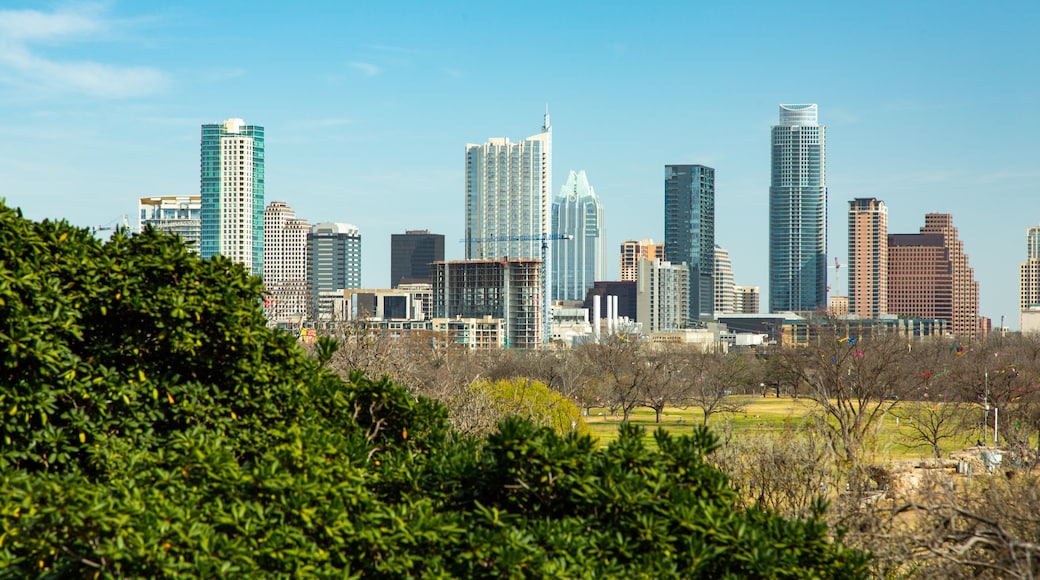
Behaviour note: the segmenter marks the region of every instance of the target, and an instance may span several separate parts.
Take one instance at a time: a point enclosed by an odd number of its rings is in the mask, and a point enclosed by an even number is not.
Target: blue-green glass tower
[[[826,263],[827,241],[827,198],[825,160],[825,126],[818,124],[817,104],[780,105],[779,124],[772,127],[772,168],[769,195],[769,306],[771,312],[794,311],[813,311],[827,307],[827,276]]]
[[[200,253],[203,258],[222,255],[245,265],[256,277],[263,274],[264,164],[264,130],[262,126],[246,125],[242,119],[229,119],[223,123],[201,125],[201,234]]]
[[[688,288],[688,322],[692,324],[698,321],[711,320],[714,312],[715,186],[715,169],[701,165],[665,165],[665,260],[674,264],[685,263],[689,269]]]

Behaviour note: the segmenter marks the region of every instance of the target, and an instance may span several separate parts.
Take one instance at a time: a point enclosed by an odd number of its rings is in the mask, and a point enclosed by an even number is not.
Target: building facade
[[[888,211],[884,202],[875,198],[858,198],[849,201],[848,212],[848,311],[865,319],[875,319],[888,312]]]
[[[1040,309],[1040,227],[1028,227],[1026,233],[1026,261],[1020,264],[1020,329],[1023,333],[1036,331],[1040,326],[1034,322],[1037,318],[1036,312]]]
[[[519,258],[542,260],[544,269],[541,318],[546,326],[541,336],[548,336],[548,323],[551,311],[552,254],[545,247],[551,232],[552,172],[552,135],[549,115],[546,111],[541,132],[518,143],[512,143],[506,138],[493,138],[482,144],[466,145],[465,242],[467,260],[494,260]]]
[[[588,290],[593,287],[594,281],[606,279],[606,261],[607,243],[603,207],[584,171],[576,172],[570,171],[567,180],[552,203],[552,233],[561,236],[571,236],[571,239],[558,239],[551,242],[553,275],[552,300],[582,301]]]
[[[391,287],[396,288],[401,284],[424,283],[432,283],[433,262],[444,260],[444,234],[433,234],[428,230],[409,230],[402,234],[391,234]]]
[[[736,312],[736,300],[734,276],[730,257],[727,249],[715,245],[714,298],[714,309],[716,318],[719,314],[728,314]]]
[[[686,264],[675,264],[662,260],[644,260],[640,262],[637,284],[637,320],[643,327],[645,333],[663,332],[683,329],[688,326],[689,301],[689,271]]]
[[[664,260],[664,242],[654,243],[652,239],[629,240],[622,243],[620,249],[620,280],[635,282],[638,277],[639,264],[641,260]]]
[[[296,217],[295,213],[285,202],[275,201],[268,205],[264,213],[264,245],[263,280],[267,296],[264,303],[265,316],[271,324],[297,324],[310,318],[312,303],[308,281],[308,235],[311,227],[307,221]]]
[[[487,317],[503,319],[505,323],[505,347],[530,349],[542,347],[544,340],[542,333],[546,326],[542,318],[542,294],[544,287],[541,278],[542,269],[540,260],[510,258],[506,260],[468,260],[435,262],[434,267],[433,302],[435,319],[456,318],[483,319]]]
[[[937,213],[930,213],[925,215],[925,225],[920,230],[922,234],[934,233],[942,235],[951,264],[952,286],[952,316],[950,327],[955,335],[970,340],[979,337],[983,331],[979,308],[979,284],[974,278],[974,271],[969,265],[969,259],[964,250],[963,242],[958,239],[957,228],[953,226],[951,214]]]
[[[701,165],[665,165],[665,198],[664,219],[665,241],[665,260],[675,264],[685,263],[689,269],[687,323],[711,320],[714,314],[715,222],[714,216],[715,198],[715,169]]]
[[[935,233],[888,234],[888,306],[890,313],[902,316],[953,321],[952,266],[948,250],[944,242],[944,235]]]
[[[330,312],[326,309],[319,306],[325,303],[320,300],[321,294],[336,292],[341,290],[361,287],[361,236],[357,227],[351,224],[326,222],[313,225],[307,236],[308,252],[307,256],[311,297],[314,304],[314,317],[319,320],[328,319]]]
[[[827,307],[827,207],[825,126],[819,124],[817,104],[780,105],[779,124],[771,128],[771,179],[769,193],[769,306],[770,312],[791,311],[813,311]]]
[[[222,255],[246,266],[256,276],[263,274],[264,199],[264,151],[265,135],[263,126],[248,125],[241,119],[229,119],[221,124],[202,124],[201,139],[201,236],[200,253],[203,258]]]
[[[138,222],[138,231],[143,231],[147,226],[179,236],[192,253],[200,254],[201,224],[201,195],[182,195],[180,196],[163,196],[143,197],[139,199]]]
[[[735,286],[734,292],[735,296],[735,313],[740,314],[760,314],[760,291],[758,286]]]

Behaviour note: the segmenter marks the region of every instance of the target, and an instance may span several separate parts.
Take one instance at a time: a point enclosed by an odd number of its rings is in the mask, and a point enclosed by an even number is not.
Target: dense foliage
[[[307,357],[288,336],[264,327],[260,282],[226,259],[199,260],[174,239],[151,231],[100,243],[86,231],[61,222],[35,223],[0,205],[0,515],[0,577],[285,576],[411,576],[862,577],[866,556],[841,546],[821,521],[819,505],[807,519],[785,519],[757,508],[740,510],[723,474],[703,461],[716,445],[706,428],[679,439],[659,432],[651,450],[637,429],[627,426],[606,450],[580,434],[563,435],[520,418],[507,419],[485,441],[452,433],[445,409],[384,379],[375,381],[356,373],[345,381],[323,367],[336,345],[323,342],[317,358]]]

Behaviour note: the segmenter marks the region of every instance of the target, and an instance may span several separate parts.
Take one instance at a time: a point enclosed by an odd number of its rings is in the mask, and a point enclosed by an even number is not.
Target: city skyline
[[[768,55],[768,28],[784,18],[784,7],[674,6],[663,23],[655,10],[620,12],[569,5],[519,11],[496,5],[475,12],[461,4],[421,5],[403,11],[380,5],[234,8],[190,3],[168,8],[122,2],[46,4],[12,1],[0,14],[0,195],[32,219],[63,218],[83,227],[106,226],[135,211],[140,197],[196,194],[199,190],[198,127],[214,120],[239,117],[266,127],[266,201],[284,200],[312,223],[329,214],[359,225],[366,236],[362,286],[381,286],[389,276],[390,234],[422,228],[445,234],[447,259],[462,258],[464,173],[459,159],[462,145],[495,136],[532,135],[546,102],[555,116],[554,181],[561,183],[568,170],[583,168],[593,177],[608,215],[609,249],[628,239],[661,238],[660,166],[666,163],[702,163],[717,169],[716,241],[729,250],[741,283],[767,289],[769,150],[766,142],[778,102],[818,102],[828,130],[829,258],[847,256],[844,204],[853,198],[876,196],[889,206],[889,231],[914,232],[927,212],[952,213],[980,284],[981,314],[1016,326],[1022,232],[1040,221],[1028,209],[1040,173],[1035,135],[1040,129],[1036,64],[1019,56],[1035,50],[1031,29],[1039,8],[1023,1],[999,5],[877,3],[867,19],[856,8],[807,3],[798,17],[818,34],[790,45],[790,54],[811,57],[815,75],[795,74]],[[520,30],[534,30],[529,47],[513,56],[471,48],[510,40]],[[679,23],[695,14],[714,25],[696,37],[679,33]],[[270,30],[277,41],[241,50],[251,27]],[[701,68],[696,76],[673,74],[695,54]],[[668,73],[676,85],[666,92],[657,88]],[[690,91],[713,77],[715,91]],[[320,34],[334,21],[346,34]],[[423,152],[401,161],[405,148]],[[227,65],[212,55],[235,54]]]

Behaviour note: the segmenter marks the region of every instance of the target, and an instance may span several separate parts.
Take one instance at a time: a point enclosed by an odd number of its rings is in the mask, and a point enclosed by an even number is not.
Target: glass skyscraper
[[[826,235],[827,197],[825,162],[825,126],[818,124],[817,104],[780,105],[779,124],[772,127],[772,165],[769,195],[769,308],[771,312],[789,311],[811,311],[827,307]]]
[[[221,124],[202,124],[201,139],[201,257],[207,258],[217,255],[223,255],[246,266],[256,276],[263,275],[264,191],[264,127],[247,125],[242,119],[229,119]]]
[[[584,171],[570,171],[567,180],[554,200],[552,207],[552,232],[562,236],[571,235],[574,239],[565,239],[552,242],[553,285],[552,294],[553,300],[584,301],[587,291],[598,281],[606,279],[606,237],[603,207]]]
[[[677,265],[685,263],[689,270],[688,285],[688,310],[687,319],[689,323],[712,319],[714,314],[715,226],[714,210],[715,206],[715,172],[713,168],[700,165],[665,165],[665,235],[664,248],[665,260]]]

